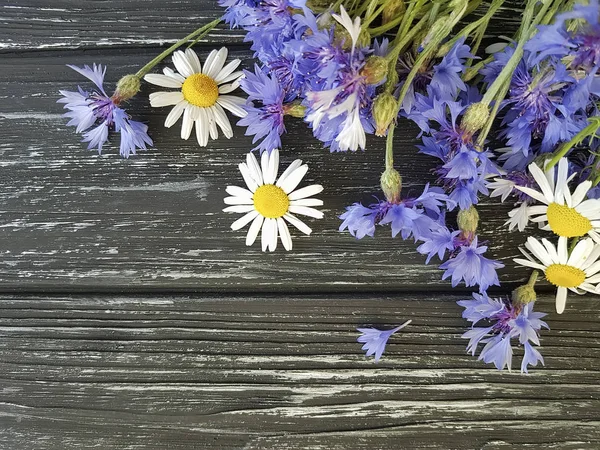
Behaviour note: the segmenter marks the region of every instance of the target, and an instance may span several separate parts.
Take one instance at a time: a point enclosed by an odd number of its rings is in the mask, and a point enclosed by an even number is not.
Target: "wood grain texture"
[[[459,337],[466,327],[454,298],[404,294],[392,296],[295,296],[245,297],[1,296],[0,301],[0,449],[31,449],[120,448],[142,449],[239,448],[253,449],[442,448],[534,448],[589,449],[600,447],[599,331],[600,301],[592,297],[574,297],[564,315],[549,314],[552,330],[542,332],[542,351],[547,365],[527,375],[518,374],[519,359],[515,358],[515,372],[500,372],[465,353],[465,341]],[[356,340],[355,326],[370,324],[390,326],[410,318],[414,322],[392,338],[379,365],[365,359]],[[553,311],[553,299],[538,300],[537,310]]]

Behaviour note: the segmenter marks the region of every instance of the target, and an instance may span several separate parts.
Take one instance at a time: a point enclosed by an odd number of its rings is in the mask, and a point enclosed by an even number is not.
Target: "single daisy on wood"
[[[522,265],[543,271],[547,280],[557,287],[556,304],[556,310],[560,314],[564,311],[567,297],[567,290],[580,294],[580,290],[600,294],[600,245],[595,244],[592,239],[586,238],[578,242],[569,254],[566,237],[559,237],[557,247],[546,239],[539,240],[533,237],[529,237],[525,246],[534,256],[521,249],[527,259],[517,258],[513,260]]]
[[[247,154],[246,163],[240,163],[239,168],[247,187],[228,186],[225,191],[231,196],[225,198],[224,202],[229,205],[223,210],[227,212],[244,213],[244,216],[234,222],[230,227],[235,231],[251,223],[246,239],[246,246],[252,246],[261,230],[262,251],[275,251],[279,237],[286,251],[292,249],[291,236],[286,222],[291,224],[303,233],[308,235],[313,231],[293,214],[298,214],[319,219],[323,218],[323,213],[313,208],[315,206],[323,206],[322,199],[309,198],[323,191],[322,185],[312,185],[296,190],[309,168],[298,159],[292,162],[277,180],[279,164],[279,152],[276,148],[270,152],[263,152],[260,166],[253,153]]]
[[[565,157],[559,160],[556,180],[554,174],[554,168],[545,173],[535,163],[529,164],[529,170],[539,187],[540,191],[527,187],[515,185],[515,188],[544,204],[527,207],[527,214],[533,222],[543,222],[547,224],[542,228],[563,237],[568,238],[581,237],[588,235],[600,244],[600,199],[586,199],[587,193],[592,187],[592,181],[584,181],[571,193],[567,183],[573,178],[568,176],[568,161]]]
[[[148,74],[143,78],[149,83],[163,87],[180,89],[176,91],[163,91],[150,94],[150,102],[152,107],[174,106],[165,120],[165,127],[172,127],[183,114],[181,133],[181,138],[188,140],[195,124],[197,140],[200,146],[205,147],[210,139],[218,139],[217,124],[227,139],[233,136],[232,128],[224,109],[239,117],[243,117],[248,113],[241,107],[247,102],[243,98],[227,94],[238,88],[239,80],[243,73],[236,70],[241,61],[237,58],[225,65],[228,49],[224,47],[219,50],[213,50],[208,56],[203,67],[195,52],[191,48],[184,51],[176,51],[172,56],[177,73],[168,67],[163,70],[164,74]]]

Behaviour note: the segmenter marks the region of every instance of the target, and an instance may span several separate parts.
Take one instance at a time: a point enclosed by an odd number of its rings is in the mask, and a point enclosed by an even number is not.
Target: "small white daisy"
[[[245,99],[227,94],[240,87],[238,81],[244,74],[240,71],[235,71],[241,62],[236,58],[224,66],[229,51],[224,47],[219,50],[213,50],[208,56],[203,67],[196,53],[191,49],[175,52],[172,57],[177,73],[168,67],[163,69],[164,74],[148,74],[143,78],[150,83],[158,86],[179,89],[178,91],[163,91],[150,94],[150,102],[152,107],[174,106],[165,120],[165,127],[172,127],[183,114],[181,133],[181,139],[189,139],[195,123],[197,141],[202,148],[207,145],[209,137],[215,140],[218,136],[217,124],[228,139],[233,136],[232,128],[224,109],[239,117],[244,117],[247,113],[241,106],[245,104]]]
[[[567,185],[574,175],[568,178],[568,161],[565,157],[559,160],[556,181],[553,168],[545,173],[535,163],[529,164],[529,170],[539,187],[541,191],[521,186],[515,186],[515,188],[544,204],[527,207],[527,216],[532,217],[530,221],[546,223],[542,229],[551,231],[560,236],[570,238],[588,235],[600,244],[600,199],[586,199],[587,192],[592,188],[592,181],[585,181],[578,185],[572,194]]]
[[[323,217],[323,213],[311,207],[324,205],[321,199],[308,198],[323,191],[322,185],[311,185],[295,190],[308,171],[308,166],[302,164],[301,160],[294,160],[277,180],[279,161],[279,151],[275,149],[270,152],[263,152],[260,166],[253,153],[247,154],[246,163],[240,163],[239,168],[248,189],[235,186],[228,186],[226,192],[232,196],[224,198],[225,203],[232,206],[227,207],[222,211],[242,213],[246,214],[231,225],[232,230],[238,230],[251,223],[246,239],[246,245],[252,246],[262,228],[261,242],[263,251],[275,251],[279,237],[284,247],[288,251],[292,249],[292,241],[286,221],[308,236],[313,231],[293,214],[303,215],[319,219]]]
[[[540,241],[533,237],[529,237],[525,246],[538,260],[522,249],[520,249],[527,259],[515,258],[515,262],[521,265],[544,271],[546,279],[558,288],[556,298],[556,310],[560,314],[565,310],[568,289],[578,294],[583,294],[578,289],[594,293],[600,294],[600,245],[595,244],[592,239],[586,238],[580,241],[569,254],[567,246],[567,238],[560,236],[556,247],[546,239]]]

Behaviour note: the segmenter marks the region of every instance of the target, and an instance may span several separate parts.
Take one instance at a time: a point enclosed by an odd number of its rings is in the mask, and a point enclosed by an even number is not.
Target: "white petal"
[[[165,120],[164,126],[169,128],[175,124],[179,119],[183,113],[188,103],[187,101],[183,101],[176,104],[171,110],[167,116]]]
[[[184,100],[183,94],[177,91],[175,92],[159,92],[151,93],[149,97],[151,106],[155,107],[159,107],[175,105],[180,102]]]
[[[537,269],[544,271],[547,268],[541,264],[524,259],[520,258],[514,258],[513,261],[523,266],[529,267]]]
[[[246,239],[246,245],[251,246],[255,242],[259,232],[260,231],[264,221],[264,216],[258,215],[253,221],[248,231]]]
[[[285,170],[282,174],[277,181],[276,186],[281,187],[281,185],[287,178],[290,174],[302,165],[302,160],[298,159],[292,162]]]
[[[194,74],[194,71],[190,64],[185,56],[184,52],[180,51],[174,52],[172,57],[173,63],[180,74],[187,78]]]
[[[218,131],[216,123],[214,119],[211,114],[209,109],[206,109],[207,115],[209,118],[209,130],[210,138],[214,140],[218,139]]]
[[[544,173],[534,162],[529,165],[529,170],[532,175],[540,188],[543,195],[548,202],[554,202],[554,196],[552,190]],[[523,190],[523,188],[520,189]]]
[[[182,75],[175,72],[170,68],[166,66],[163,70],[164,75],[165,75],[180,82],[180,86],[181,85],[185,82],[185,77],[182,76]]]
[[[217,84],[219,84],[223,83],[224,78],[225,79],[235,71],[239,65],[240,65],[241,61],[240,59],[235,59],[226,64],[214,79]]]
[[[261,169],[255,156],[254,153],[251,152],[247,154],[246,159],[247,165],[249,169],[251,175],[254,179],[256,181],[257,185],[261,185],[265,184],[264,181]]]
[[[224,203],[230,205],[252,205],[254,204],[253,200],[245,197],[232,196],[224,198]]]
[[[277,224],[281,241],[285,249],[288,251],[292,250],[292,242],[289,230],[286,224],[282,218],[277,218]]]
[[[216,104],[212,107],[211,107],[215,120],[221,129],[225,137],[229,139],[233,136],[233,131],[230,123],[224,111],[220,105]]]
[[[297,169],[287,176],[285,180],[281,184],[280,186],[284,191],[287,194],[291,193],[298,185],[302,180],[306,174],[308,170],[308,165],[302,165]]]
[[[311,185],[302,188],[293,192],[289,194],[289,200],[297,200],[306,198],[318,194],[323,191],[323,185]]]
[[[579,241],[575,247],[572,251],[566,264],[579,268],[585,263],[586,258],[591,252],[594,246],[593,242],[590,238]]]
[[[265,178],[265,183],[270,184],[274,184],[277,177],[279,165],[279,152],[277,149],[273,149],[269,154],[269,160],[267,173],[266,178],[268,175],[268,182]],[[263,152],[266,153],[268,152]]]
[[[530,236],[527,240],[526,246],[545,266],[549,266],[553,264],[553,262],[548,253],[542,244],[536,239]]]
[[[243,72],[241,71],[238,71],[234,72],[222,80],[221,81],[222,84],[226,83],[235,82],[237,83],[242,76],[243,76]]]
[[[577,187],[573,193],[572,198],[572,203],[574,207],[580,204],[585,198],[587,193],[592,186],[592,182],[588,180],[581,183]]]
[[[183,83],[171,77],[165,75],[159,74],[148,74],[144,76],[144,80],[154,85],[171,88],[181,88]]]
[[[310,227],[309,227],[300,220],[291,214],[287,213],[283,216],[283,218],[304,234],[309,235],[310,235],[312,231]]]
[[[208,141],[209,127],[210,125],[203,108],[200,108],[200,117],[195,121],[196,129],[196,135],[198,143],[201,147],[205,147],[207,145]]]
[[[567,238],[561,236],[558,240],[557,249],[558,254],[560,263],[565,264],[567,263],[568,259]]]
[[[192,118],[192,108],[188,106],[186,108],[185,106],[182,122],[181,134],[181,138],[186,140],[190,137],[194,122]]]
[[[566,305],[567,293],[567,289],[564,287],[558,287],[556,297],[556,310],[558,314],[562,314],[564,311]]]
[[[587,218],[592,221],[600,219],[600,199],[591,199],[581,202],[577,207],[576,205],[575,210]]]
[[[537,200],[542,203],[547,204],[551,203],[551,201],[547,200],[541,193],[533,189],[527,187],[521,186],[515,186],[515,188],[525,193],[529,196]]]
[[[250,191],[246,189],[236,186],[227,186],[226,191],[229,194],[233,196],[242,197],[250,199],[252,199],[253,195],[254,194]]]
[[[257,211],[251,211],[246,214],[232,223],[231,225],[231,229],[235,231],[236,230],[238,230],[242,228],[255,219],[259,214]]]
[[[291,205],[290,203],[289,210],[291,213],[303,215],[319,219],[323,218],[323,214],[322,212],[310,207],[295,205]]]
[[[239,83],[237,82],[233,82],[235,83],[221,85],[218,89],[219,94],[226,94],[231,92],[235,90],[239,87]]]
[[[244,180],[247,186],[252,193],[254,193],[258,187],[259,185],[256,181],[254,177],[252,175],[251,171],[245,163],[240,163],[238,166]]]
[[[219,73],[222,69],[227,57],[228,51],[226,47],[222,47],[214,56],[209,63],[209,59],[211,55],[213,55],[214,49],[209,56],[206,61],[203,74],[204,73],[215,80]]]
[[[193,49],[189,48],[185,50],[185,56],[187,59],[189,65],[195,74],[196,73],[202,73],[201,66],[201,64],[197,55]]]
[[[261,235],[261,247],[263,252],[265,252],[271,247],[271,243],[273,234],[272,225],[276,223],[273,219],[266,218],[263,225]]]
[[[227,207],[223,209],[224,212],[245,213],[255,210],[253,205],[233,205]]]
[[[319,199],[311,198],[306,198],[304,199],[294,200],[290,201],[290,205],[301,206],[323,206],[323,201]]]
[[[270,180],[269,171],[269,156],[268,152],[264,151],[261,155],[261,172],[263,176],[264,184],[271,184],[273,183],[268,180]]]
[[[246,117],[247,113],[240,105],[245,104],[245,100],[238,97],[226,95],[219,95],[217,102],[221,106],[229,111],[236,116],[241,117]]]

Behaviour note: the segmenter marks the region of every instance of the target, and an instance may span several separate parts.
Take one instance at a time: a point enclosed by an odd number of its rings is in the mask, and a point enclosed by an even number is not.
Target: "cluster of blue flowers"
[[[598,105],[600,98],[600,31],[599,4],[597,0],[591,0],[588,5],[576,4],[571,12],[559,14],[551,25],[541,26],[538,33],[525,45],[525,52],[513,75],[507,97],[501,106],[503,114],[501,137],[505,138],[508,149],[501,157],[503,168],[510,172],[521,172],[540,154],[554,151],[557,145],[569,141],[587,125],[589,117],[600,116]],[[484,81],[489,84],[493,81],[514,52],[514,42],[494,55],[495,60],[483,69]],[[567,19],[580,19],[582,24],[575,31],[568,31]],[[593,139],[588,143],[593,150],[598,148],[599,140]]]
[[[251,42],[255,57],[262,63],[252,72],[246,71],[241,87],[249,96],[245,108],[249,115],[237,124],[247,126],[246,135],[252,135],[259,151],[270,151],[281,146],[281,136],[285,131],[283,119],[286,114],[304,118],[311,127],[315,136],[333,151],[354,151],[365,146],[365,134],[375,131],[370,108],[376,87],[384,78],[380,76],[375,79],[369,76],[369,57],[384,54],[388,46],[384,42],[370,47],[360,44],[360,20],[353,22],[342,7],[341,15],[331,14],[316,16],[306,5],[304,0],[272,0],[257,2],[253,0],[220,0],[221,6],[227,7],[224,19],[233,27],[240,27],[247,31],[245,40]]]

